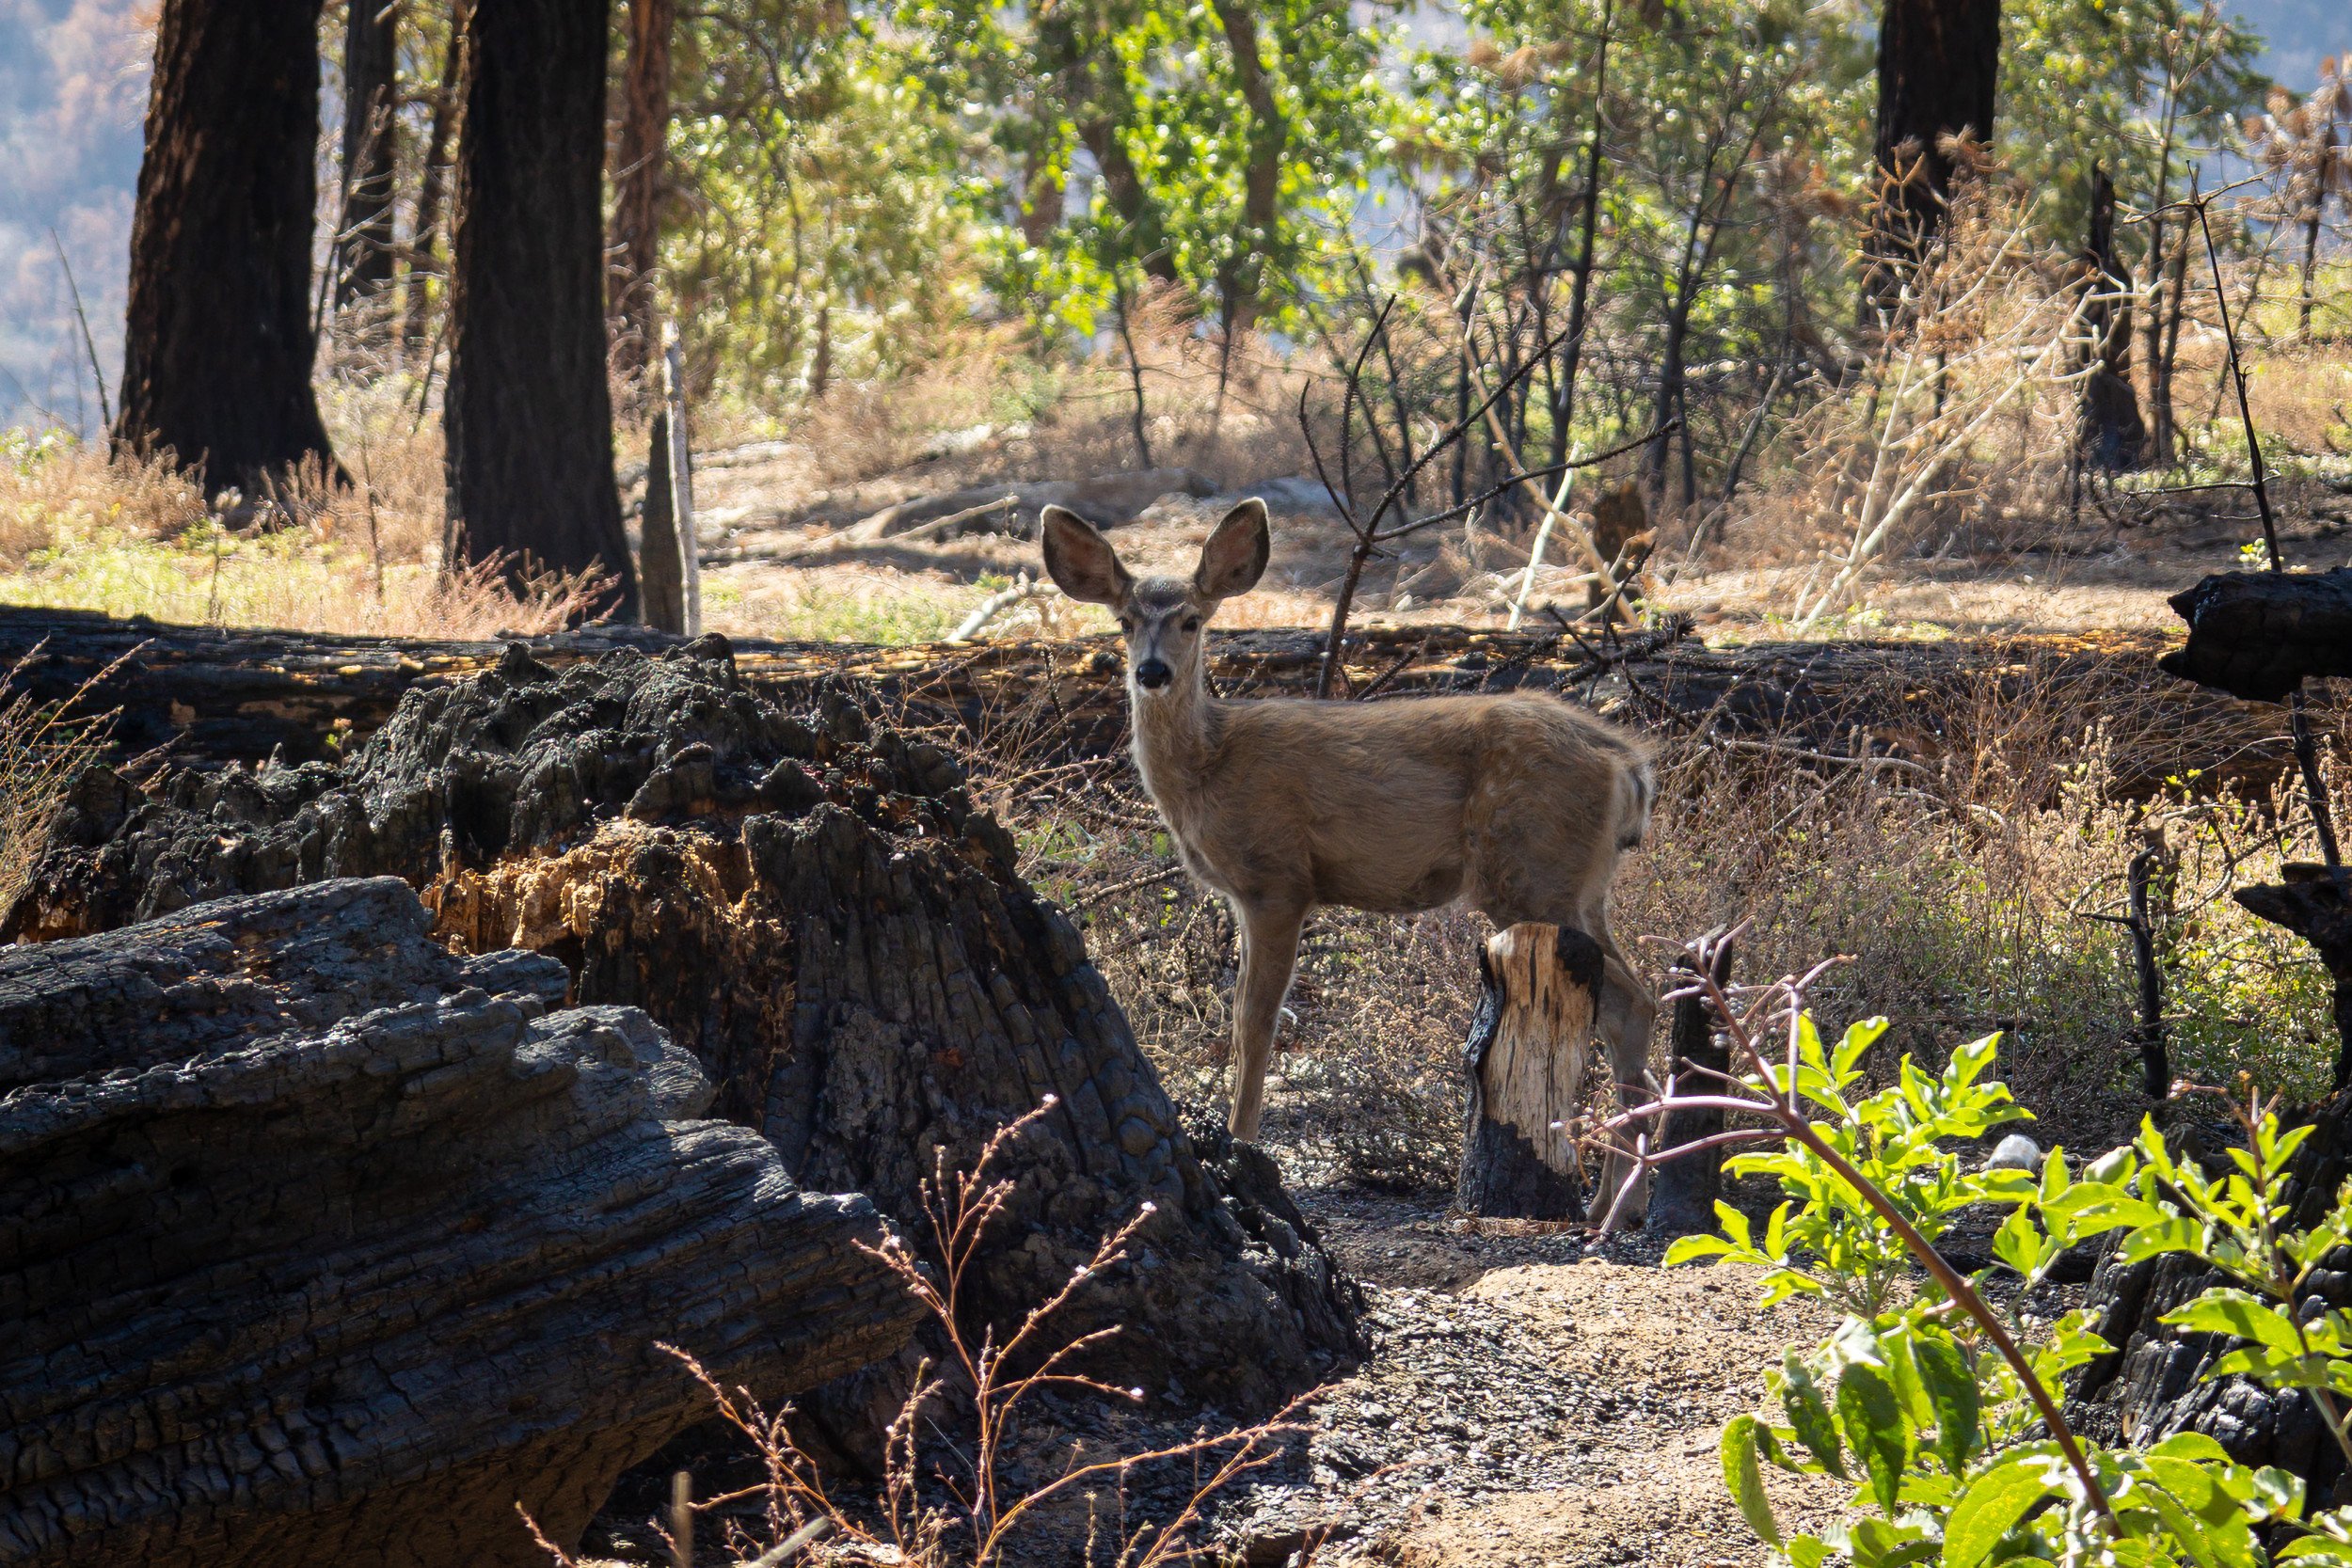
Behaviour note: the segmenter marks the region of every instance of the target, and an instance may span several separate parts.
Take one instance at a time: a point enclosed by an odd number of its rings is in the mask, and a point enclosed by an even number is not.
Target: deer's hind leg
[[[1236,1077],[1230,1126],[1234,1138],[1253,1142],[1259,1133],[1263,1090],[1282,1003],[1293,976],[1306,906],[1287,902],[1248,905],[1236,900],[1235,909],[1240,933],[1240,969],[1232,1006],[1232,1033]]]

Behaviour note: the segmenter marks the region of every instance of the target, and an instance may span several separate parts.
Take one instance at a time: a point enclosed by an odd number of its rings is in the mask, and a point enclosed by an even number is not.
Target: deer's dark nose
[[[1169,666],[1159,657],[1150,657],[1135,666],[1134,677],[1137,685],[1146,689],[1156,690],[1168,685],[1173,675]]]

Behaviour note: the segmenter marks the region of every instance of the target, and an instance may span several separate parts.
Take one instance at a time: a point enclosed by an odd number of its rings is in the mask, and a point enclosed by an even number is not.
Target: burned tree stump
[[[1531,923],[1512,927],[1490,937],[1481,956],[1481,996],[1464,1052],[1470,1089],[1456,1201],[1461,1210],[1480,1216],[1560,1220],[1584,1218],[1584,1194],[1572,1124],[1579,1114],[1603,965],[1603,951],[1589,936],[1568,927]]]
[[[2162,1317],[2229,1279],[2189,1256],[2170,1255],[2127,1264],[2115,1254],[2112,1237],[2106,1239],[2084,1305],[2096,1314],[2090,1327],[2117,1349],[2087,1364],[2075,1377],[2068,1413],[2078,1428],[2103,1441],[2149,1445],[2185,1430],[2211,1434],[2243,1465],[2275,1465],[2305,1480],[2313,1511],[2352,1501],[2342,1452],[2320,1416],[2301,1391],[2266,1388],[2239,1376],[2208,1381],[2204,1373],[2238,1342],[2163,1323]],[[2304,1117],[2315,1129],[2291,1159],[2287,1196],[2292,1228],[2309,1229],[2331,1211],[2344,1182],[2352,1179],[2352,1093],[2341,1091]],[[2328,1307],[2352,1311],[2352,1246],[2330,1253],[2308,1276],[2297,1305],[2316,1299]],[[2217,1179],[2234,1170],[2225,1149],[2205,1148],[2194,1132],[2173,1140],[2176,1152]]]
[[[427,915],[409,888],[384,878],[231,899],[103,936],[0,951],[0,1562],[181,1568],[543,1567],[517,1502],[560,1544],[573,1544],[618,1474],[707,1413],[707,1399],[657,1340],[692,1352],[721,1379],[776,1400],[894,1353],[912,1333],[918,1311],[893,1275],[854,1244],[884,1234],[867,1200],[799,1191],[765,1139],[704,1116],[712,1086],[698,1066],[634,1008],[557,1010],[568,980],[552,959],[516,952],[459,958],[429,939]]]
[[[520,947],[563,958],[580,1002],[641,1006],[691,1052],[718,1087],[715,1113],[767,1134],[803,1186],[866,1193],[887,1216],[912,1219],[937,1156],[964,1167],[993,1131],[1053,1095],[1057,1104],[999,1164],[1017,1185],[995,1245],[964,1283],[971,1327],[1006,1334],[1146,1201],[1156,1209],[1124,1265],[1089,1283],[1056,1321],[1071,1335],[1121,1323],[1089,1369],[1118,1383],[1238,1408],[1264,1408],[1359,1353],[1356,1294],[1295,1211],[1251,1194],[1257,1178],[1193,1143],[1070,922],[1021,880],[1010,836],[968,797],[958,764],[934,746],[871,723],[845,687],[789,710],[742,679],[725,640],[710,636],[655,658],[628,647],[557,671],[512,645],[491,670],[413,693],[348,764],[169,771],[140,791],[110,773],[84,780],[11,928],[41,937],[103,928],[221,895],[357,874],[395,874],[421,891],[439,937],[462,952]]]
[[[1719,1147],[1676,1159],[1660,1166],[1653,1178],[1645,1221],[1646,1229],[1668,1236],[1712,1231],[1717,1225],[1714,1207],[1722,1193],[1722,1154]],[[1727,1040],[1716,1031],[1713,1008],[1703,994],[1687,993],[1676,1001],[1669,1045],[1669,1071],[1680,1074],[1688,1066],[1725,1075],[1731,1071]],[[1677,1111],[1663,1118],[1656,1143],[1661,1150],[1700,1142],[1725,1131],[1723,1110]],[[1718,988],[1729,986],[1733,958],[1732,941],[1726,934],[1712,935],[1701,950],[1708,957],[1709,975]],[[1678,968],[1670,983],[1681,987],[1696,977],[1686,965]]]

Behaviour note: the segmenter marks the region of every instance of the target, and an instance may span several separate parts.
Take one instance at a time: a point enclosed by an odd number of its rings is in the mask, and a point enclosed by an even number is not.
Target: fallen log
[[[771,1401],[848,1372],[904,1344],[918,1313],[892,1275],[856,1246],[883,1235],[870,1203],[797,1191],[765,1139],[703,1116],[711,1084],[640,1011],[604,1006],[555,1011],[568,984],[560,964],[530,954],[457,958],[428,938],[426,912],[405,884],[373,879],[232,899],[106,935],[0,953],[0,1562],[191,1568],[544,1566],[517,1503],[559,1544],[573,1544],[619,1473],[707,1413],[703,1394],[655,1341],[674,1343]]]
[[[2234,572],[2209,576],[2167,602],[2189,626],[2188,642],[2157,660],[2168,673],[2248,700],[2280,702],[2308,679],[2352,676],[2352,567],[2324,573]]]
[[[653,658],[625,647],[556,670],[514,645],[478,674],[415,691],[346,765],[167,770],[146,792],[107,772],[84,779],[8,930],[47,938],[112,927],[219,895],[353,875],[394,874],[421,890],[440,938],[462,952],[520,947],[563,958],[580,1002],[641,1006],[695,1055],[718,1088],[717,1113],[767,1134],[803,1185],[867,1193],[888,1216],[916,1220],[922,1180],[969,1163],[995,1129],[1054,1096],[1057,1107],[1002,1164],[1017,1184],[998,1245],[965,1282],[972,1325],[1008,1332],[1143,1203],[1157,1207],[1130,1263],[1089,1284],[1057,1321],[1071,1335],[1123,1323],[1089,1366],[1119,1384],[1257,1409],[1279,1401],[1359,1352],[1355,1293],[1304,1226],[1190,1139],[1073,926],[1020,879],[1011,838],[968,798],[958,765],[934,744],[869,723],[849,688],[824,684],[805,706],[787,708],[743,678],[723,639],[707,638]]]
[[[1966,768],[2023,714],[2037,711],[2069,741],[2104,717],[2122,788],[2142,794],[2183,777],[2264,789],[2294,763],[2274,712],[2185,684],[2150,681],[2147,665],[2162,640],[2143,634],[1705,647],[1671,626],[1600,646],[1552,631],[1514,633],[1456,626],[1369,626],[1351,632],[1343,656],[1344,689],[1388,701],[1432,693],[1531,688],[1565,691],[1645,730],[1762,740],[1829,753],[1896,759],[1931,769],[1948,756]],[[405,689],[441,688],[496,665],[508,642],[399,641],[166,626],[80,612],[0,609],[0,668],[40,648],[21,680],[38,701],[64,701],[92,680],[83,711],[116,711],[115,755],[192,764],[327,761],[349,753],[385,723]],[[963,746],[997,750],[1044,738],[1061,759],[1123,755],[1128,738],[1122,660],[1115,638],[900,647],[732,640],[743,680],[790,705],[806,705],[828,681],[850,680],[899,726]],[[1312,689],[1322,645],[1319,632],[1268,628],[1219,634],[1212,641],[1212,678],[1225,695],[1302,695]],[[595,628],[526,640],[532,660],[558,671],[628,647],[652,655],[681,641],[643,628]]]

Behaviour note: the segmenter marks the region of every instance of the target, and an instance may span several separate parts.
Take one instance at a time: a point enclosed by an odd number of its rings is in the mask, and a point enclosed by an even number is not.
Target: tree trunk
[[[1661,1166],[1655,1174],[1645,1223],[1650,1232],[1666,1236],[1713,1231],[1718,1226],[1713,1207],[1722,1195],[1721,1147],[1676,1159]],[[1677,1000],[1669,1045],[1669,1072],[1683,1073],[1689,1066],[1717,1073],[1732,1073],[1727,1039],[1716,1032],[1714,1011],[1704,996],[1691,992]],[[1666,1149],[1702,1141],[1725,1130],[1723,1111],[1678,1112],[1667,1117],[1658,1130],[1656,1147]],[[1734,950],[1729,937],[1716,936],[1711,976],[1719,988],[1729,986]],[[1696,978],[1686,969],[1677,969],[1675,981],[1686,985]],[[1714,1080],[1702,1079],[1699,1092],[1713,1092]]]
[[[375,300],[389,285],[393,276],[393,212],[395,76],[397,53],[397,5],[391,0],[350,0],[344,55],[344,121],[342,149],[342,214],[336,254],[335,303],[339,311],[359,302]]]
[[[293,464],[331,457],[310,383],[314,341],[310,316],[310,239],[315,206],[319,0],[167,0],[161,13],[132,238],[120,406],[113,438],[132,451],[167,451],[201,479],[209,496],[233,484],[258,494]]]
[[[436,90],[411,239],[403,309],[402,346],[404,356],[413,361],[426,345],[431,306],[430,278],[446,276],[434,258],[440,245],[450,179],[450,148],[462,115],[465,51],[469,0],[453,0],[439,83]]]
[[[610,249],[614,259],[612,278],[612,307],[620,325],[613,346],[616,372],[628,383],[643,388],[658,347],[659,202],[666,176],[666,133],[670,113],[671,48],[675,0],[628,0],[629,41],[614,179],[614,199]]]
[[[2000,38],[1999,0],[1884,0],[1878,39],[1878,103],[1873,150],[1883,190],[1865,245],[1864,314],[1883,319],[1893,313],[1907,280],[1928,255],[1931,242],[1940,230],[1956,171],[1944,138],[1963,135],[1986,144],[1993,138]]]
[[[1584,1193],[1573,1126],[1579,1117],[1602,966],[1602,951],[1591,938],[1569,927],[1526,923],[1490,937],[1481,955],[1481,999],[1464,1052],[1470,1090],[1456,1205],[1480,1216],[1559,1220],[1584,1218]]]
[[[466,123],[459,162],[459,212],[451,292],[451,364],[445,402],[447,502],[445,560],[502,562],[509,581],[520,587],[532,573],[595,571],[614,580],[602,608],[621,619],[635,618],[638,594],[614,481],[603,281],[601,189],[608,7],[603,0],[504,0],[476,8],[469,19]]]
[[[1258,16],[1251,0],[1211,0],[1232,55],[1235,77],[1248,118],[1244,182],[1244,259],[1229,264],[1222,274],[1228,356],[1233,335],[1248,330],[1260,312],[1264,283],[1265,258],[1274,245],[1279,214],[1280,173],[1288,138],[1288,126],[1263,58]]]
[[[2321,232],[2325,203],[2336,179],[2335,171],[2341,153],[2336,127],[2332,119],[2325,126],[2316,157],[2311,199],[2304,215],[2305,247],[2300,269],[2300,298],[2298,309],[2298,341],[2308,342],[2312,340],[2316,257]]]
[[[10,1463],[0,1474],[0,1558],[104,1568],[545,1568],[516,1505],[569,1547],[621,1472],[709,1413],[707,1397],[657,1341],[694,1354],[721,1382],[773,1402],[897,1352],[920,1315],[896,1278],[866,1251],[884,1232],[869,1201],[799,1189],[766,1139],[705,1117],[713,1086],[691,1056],[632,1008],[564,1009],[564,968],[535,954],[456,958],[428,935],[428,917],[408,887],[383,878],[230,900],[112,935],[0,952],[0,1295]]]
[[[957,765],[935,746],[870,726],[837,681],[789,709],[744,683],[723,638],[707,637],[657,659],[623,653],[558,673],[512,644],[489,671],[412,696],[348,765],[179,772],[157,782],[160,800],[135,816],[116,774],[94,773],[59,841],[92,847],[60,855],[38,902],[105,925],[240,889],[258,891],[345,875],[397,875],[422,889],[439,937],[470,953],[521,944],[565,959],[579,1004],[642,1007],[692,1052],[717,1087],[715,1113],[767,1134],[803,1186],[869,1194],[884,1213],[920,1225],[920,1185],[937,1167],[966,1168],[995,1129],[1054,1097],[1055,1108],[1002,1159],[1016,1186],[1000,1234],[964,1283],[969,1325],[1005,1341],[1029,1309],[1063,1287],[1106,1230],[1156,1205],[1125,1266],[1084,1289],[1055,1320],[1070,1335],[1125,1324],[1086,1362],[1123,1386],[1261,1410],[1318,1381],[1359,1350],[1354,1289],[1337,1272],[1260,1155],[1186,1131],[1069,920],[1019,879],[1011,837],[969,798]]]
[[[2096,466],[2110,470],[2136,469],[2143,461],[2148,437],[2131,381],[2132,334],[2130,286],[2115,252],[2113,230],[2115,190],[2104,168],[2094,166],[2089,232],[2082,259],[2092,297],[2085,309],[2085,325],[2091,338],[2091,365],[2084,381],[2080,417],[2084,455]]]
[[[639,568],[644,625],[664,632],[682,633],[685,626],[684,582],[676,523],[675,495],[671,477],[671,437],[668,407],[656,406],[651,424],[646,483],[640,526]]]

